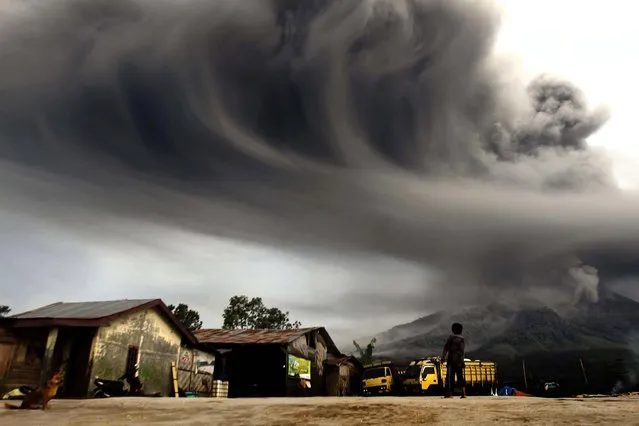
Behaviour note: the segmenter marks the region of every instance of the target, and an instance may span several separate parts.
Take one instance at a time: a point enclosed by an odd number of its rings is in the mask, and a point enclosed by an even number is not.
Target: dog
[[[8,409],[36,409],[41,408],[43,411],[47,409],[49,401],[54,398],[62,382],[62,371],[57,371],[52,376],[46,384],[46,385],[26,395],[20,406],[5,403],[5,407]]]

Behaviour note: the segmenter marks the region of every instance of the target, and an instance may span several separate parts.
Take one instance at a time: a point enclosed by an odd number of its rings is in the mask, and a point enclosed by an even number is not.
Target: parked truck
[[[404,389],[407,394],[439,394],[443,393],[446,376],[446,361],[442,362],[439,357],[430,357],[411,361],[404,375],[403,385]],[[496,370],[496,363],[492,361],[485,361],[465,359],[465,372],[466,390],[468,394],[483,395],[488,395],[493,394],[497,387]]]
[[[401,390],[401,377],[395,364],[389,361],[381,361],[365,365],[362,377],[362,392],[364,396],[381,395],[397,395]]]

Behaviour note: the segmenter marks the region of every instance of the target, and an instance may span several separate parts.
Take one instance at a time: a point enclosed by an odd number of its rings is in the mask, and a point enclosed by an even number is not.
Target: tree
[[[298,329],[302,324],[298,321],[291,323],[289,317],[289,312],[284,312],[277,308],[267,308],[260,297],[250,299],[244,295],[230,297],[229,305],[224,309],[223,316],[223,329]]]
[[[200,320],[200,316],[198,312],[194,310],[189,309],[188,305],[181,303],[176,306],[172,305],[168,305],[168,307],[176,318],[188,329],[192,331],[198,330],[202,328],[202,321]]]
[[[352,341],[356,349],[359,353],[359,360],[363,365],[370,364],[373,360],[373,353],[375,346],[376,342],[376,338],[373,338],[367,345],[365,350],[361,348],[359,344],[355,341]]]
[[[0,305],[0,317],[6,316],[11,310],[12,309],[8,306],[4,305]]]

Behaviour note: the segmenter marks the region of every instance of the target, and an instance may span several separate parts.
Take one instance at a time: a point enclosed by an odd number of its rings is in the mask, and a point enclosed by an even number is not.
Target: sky
[[[0,228],[0,266],[3,271],[3,286],[19,289],[6,294],[0,303],[10,305],[15,313],[58,301],[104,300],[124,298],[162,298],[167,304],[184,302],[201,313],[205,328],[221,327],[221,314],[231,296],[239,294],[262,297],[267,305],[289,311],[292,320],[300,320],[304,326],[324,325],[340,344],[414,319],[435,309],[428,301],[429,272],[419,265],[381,257],[358,258],[334,253],[290,252],[177,230],[158,229],[153,223],[135,231],[146,236],[161,235],[154,245],[127,243],[93,242],[34,220],[1,213]],[[632,190],[639,186],[639,146],[634,139],[634,104],[638,90],[635,76],[639,74],[639,62],[632,48],[639,42],[639,30],[633,22],[635,9],[632,2],[610,1],[604,9],[600,1],[503,0],[504,14],[496,51],[507,60],[518,64],[524,79],[545,72],[566,77],[583,89],[592,103],[610,107],[612,117],[600,132],[591,137],[590,143],[606,151],[612,162],[616,178],[621,187]],[[363,303],[358,296],[372,289],[384,298],[403,300],[401,313],[382,304]]]
[[[639,90],[639,82],[636,78],[639,68],[639,60],[634,53],[639,36],[635,21],[637,7],[633,3],[615,0],[605,3],[596,0],[524,1],[502,0],[502,4],[505,10],[497,50],[514,56],[526,74],[531,75],[546,72],[565,77],[583,89],[592,105],[602,104],[610,108],[611,118],[603,128],[589,139],[590,145],[604,148],[612,160],[618,182],[623,188],[639,190],[639,144],[634,140],[635,100]]]

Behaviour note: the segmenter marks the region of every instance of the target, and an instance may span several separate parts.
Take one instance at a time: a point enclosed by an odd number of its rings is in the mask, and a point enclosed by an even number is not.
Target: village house
[[[359,384],[358,374],[361,367],[358,361],[342,355],[323,326],[288,330],[234,330],[212,329],[199,330],[194,333],[200,346],[207,351],[215,351],[218,355],[218,361],[216,365],[216,378],[229,382],[228,397],[259,396],[263,397],[345,395],[351,395],[354,388],[353,380]]]
[[[353,356],[344,356],[337,358],[330,358],[326,360],[325,365],[326,388],[325,392],[326,396],[350,396],[359,395],[361,391],[361,383],[363,367],[359,360]]]
[[[64,366],[65,375],[64,384],[58,393],[58,397],[85,397],[91,393],[94,378],[117,379],[139,363],[139,375],[146,392],[173,395],[172,363],[176,364],[179,386],[185,390],[197,390],[205,394],[211,392],[215,358],[213,354],[198,350],[196,337],[180,323],[160,299],[124,300],[94,302],[56,303],[0,320],[0,392],[23,385],[36,386],[44,382],[54,370]]]

